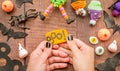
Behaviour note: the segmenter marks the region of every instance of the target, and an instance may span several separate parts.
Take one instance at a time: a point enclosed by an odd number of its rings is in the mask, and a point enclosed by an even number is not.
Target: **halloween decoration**
[[[53,44],[59,44],[65,42],[66,42],[66,38],[68,37],[68,32],[66,30],[62,29],[58,30],[54,30],[50,32],[47,32],[46,35],[47,41],[49,41]]]
[[[22,46],[19,42],[19,56],[20,58],[24,58],[28,55],[28,51],[22,47]]]
[[[47,17],[48,14],[53,8],[54,7],[60,8],[59,9],[62,14],[62,15],[65,19],[68,25],[69,24],[73,22],[75,21],[73,19],[69,19],[69,18],[63,6],[66,2],[66,0],[51,0],[51,3],[48,7],[43,14],[40,12],[39,13],[40,19],[43,20]]]
[[[99,71],[117,71],[115,70],[116,68],[116,67],[120,65],[120,52],[118,53],[114,56],[111,58],[109,58],[103,63],[96,65],[96,69]]]
[[[89,23],[90,23],[90,25],[94,26],[95,25],[97,20],[101,17],[102,12],[102,8],[101,4],[99,0],[92,0],[88,6],[88,12],[90,15],[90,19],[91,19]]]
[[[24,38],[28,35],[28,34],[21,32],[14,32],[14,30],[10,28],[9,31],[1,22],[0,24],[0,29],[3,35],[6,36],[4,35],[8,36],[7,41],[12,37],[15,39]]]
[[[32,0],[16,0],[17,7],[20,8],[23,3],[29,3],[33,4]]]
[[[111,35],[109,30],[105,28],[101,29],[97,32],[99,33],[97,34],[99,39],[103,41],[105,41],[109,39]]]
[[[1,42],[0,45],[0,59],[5,59],[6,61],[6,65],[2,66],[0,66],[0,71],[14,71],[14,67],[17,65],[18,66],[18,70],[16,71],[26,71],[27,66],[25,65],[24,67],[21,62],[17,60],[11,60],[9,56],[7,55],[9,54],[11,50],[9,45],[3,42]],[[1,48],[4,48],[5,50],[6,51],[2,51]]]
[[[117,51],[117,41],[115,39],[108,47],[108,49],[109,51],[114,53],[115,52]]]
[[[86,10],[84,9],[86,6],[86,0],[71,0],[72,3],[71,4],[72,7],[75,11],[77,15],[85,16],[86,14]]]
[[[5,0],[2,4],[2,10],[8,13],[13,11],[14,7],[14,6],[11,0]]]
[[[92,35],[89,39],[89,42],[92,44],[98,44],[98,40],[97,37],[93,36]]]
[[[110,17],[109,17],[108,13],[104,11],[104,20],[105,24],[108,29],[111,28],[109,29],[113,29],[113,36],[117,31],[120,32],[120,25],[116,24],[115,23],[114,19]]]
[[[16,16],[11,16],[11,18],[9,20],[9,24],[12,26],[16,26],[22,29],[30,29],[24,26],[20,26],[21,24],[26,22],[28,19],[32,18],[36,18],[38,16],[38,12],[36,12],[36,9],[30,9],[26,11],[25,14],[23,14]]]
[[[112,11],[113,16],[116,17],[120,15],[120,0],[117,0],[114,4],[109,7],[108,9],[111,9]]]
[[[103,55],[104,53],[104,48],[101,46],[99,46],[95,48],[95,53],[98,55]]]

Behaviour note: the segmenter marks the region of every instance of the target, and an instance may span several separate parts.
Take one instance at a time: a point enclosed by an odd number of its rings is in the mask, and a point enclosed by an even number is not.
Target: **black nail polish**
[[[69,41],[73,40],[73,36],[72,35],[68,35],[68,39]]]
[[[46,42],[46,48],[50,48],[51,44],[50,42]]]

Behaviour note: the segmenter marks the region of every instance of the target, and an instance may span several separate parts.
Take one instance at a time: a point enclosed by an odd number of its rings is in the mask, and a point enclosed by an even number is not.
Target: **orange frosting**
[[[77,10],[85,7],[86,5],[86,1],[84,0],[78,0],[80,1],[76,1],[71,4],[72,8],[75,10]]]
[[[2,8],[5,12],[9,12],[13,11],[14,7],[13,3],[9,0],[5,0],[2,4]]]
[[[108,40],[109,39],[111,35],[109,30],[104,28],[102,30],[101,28],[98,32],[98,38],[103,41]]]

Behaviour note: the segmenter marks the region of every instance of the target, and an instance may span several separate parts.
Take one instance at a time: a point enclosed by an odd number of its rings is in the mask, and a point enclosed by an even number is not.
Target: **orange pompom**
[[[104,28],[105,29],[100,29],[98,32],[98,38],[103,41],[108,40],[109,39],[111,35],[109,30]]]
[[[6,12],[8,13],[9,12],[13,11],[14,7],[13,3],[9,0],[5,0],[2,4],[2,9]]]

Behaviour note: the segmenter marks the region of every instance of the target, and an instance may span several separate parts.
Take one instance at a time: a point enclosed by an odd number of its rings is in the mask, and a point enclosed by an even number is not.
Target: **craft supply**
[[[28,51],[24,48],[23,48],[21,44],[19,42],[19,56],[20,58],[24,58],[28,55]]]
[[[63,6],[66,2],[66,0],[51,0],[51,3],[45,11],[44,13],[39,12],[40,19],[43,20],[45,19],[50,11],[52,11],[53,7],[55,7],[59,8],[59,9],[62,14],[62,15],[66,21],[68,25],[69,24],[75,21],[73,20],[75,19],[70,19],[67,14]]]
[[[111,58],[107,58],[104,63],[99,64],[95,66],[97,70],[98,71],[116,71],[116,67],[120,65],[120,52],[118,53],[114,56]]]
[[[108,49],[109,51],[114,53],[115,52],[117,51],[117,41],[115,39],[108,47]]]
[[[120,32],[120,25],[116,24],[113,18],[109,17],[108,13],[104,11],[103,12],[104,16],[104,20],[105,24],[108,29],[113,29],[113,36],[116,32]]]
[[[33,0],[16,0],[17,7],[20,8],[22,4],[26,3],[30,3],[33,4]]]
[[[84,9],[86,6],[86,0],[71,0],[72,4],[71,2],[71,6],[75,11],[77,15],[85,16],[86,14],[86,10]]]
[[[109,39],[111,35],[109,30],[105,28],[103,28],[99,30],[97,36],[98,34],[98,38],[103,41],[105,41]]]
[[[104,48],[101,46],[99,46],[95,48],[95,53],[98,55],[103,55],[104,53]]]
[[[14,7],[14,6],[11,0],[5,0],[2,4],[2,10],[8,13],[13,11]]]
[[[66,40],[66,39],[68,35],[68,32],[67,31],[63,29],[58,29],[60,30],[54,30],[50,32],[48,32],[46,33],[46,37],[47,41],[49,41],[53,44],[59,44],[67,41]]]
[[[8,55],[9,54],[11,50],[9,45],[7,43],[1,42],[0,45],[0,59],[4,59],[6,62],[4,66],[0,66],[0,71],[15,71],[14,68],[15,70],[15,66],[17,66],[17,71],[26,71],[27,66],[25,65],[24,67],[22,64],[19,60],[14,60],[16,59],[12,60],[11,59]],[[5,50],[6,51],[2,51],[1,48],[4,48]]]
[[[95,25],[97,20],[101,17],[102,13],[102,8],[101,4],[99,0],[92,0],[88,6],[88,12],[90,15],[90,19],[91,19],[89,23],[90,23],[90,25],[94,26]]]
[[[89,38],[89,42],[92,44],[98,44],[98,40],[97,37],[93,36],[90,36]]]
[[[7,39],[7,41],[12,37],[15,39],[25,38],[28,34],[23,32],[14,32],[14,30],[10,28],[9,31],[6,26],[1,23],[0,24],[0,29],[2,33],[2,35],[9,37]]]
[[[38,16],[38,12],[36,12],[36,9],[30,9],[26,11],[25,14],[23,14],[16,16],[11,16],[11,18],[9,20],[9,24],[12,26],[16,26],[22,29],[30,29],[24,26],[21,26],[21,24],[25,23],[28,19],[32,18],[36,18]]]
[[[112,11],[113,16],[116,17],[120,15],[120,0],[118,0],[107,9],[111,9]]]

